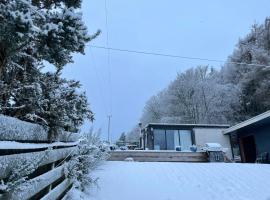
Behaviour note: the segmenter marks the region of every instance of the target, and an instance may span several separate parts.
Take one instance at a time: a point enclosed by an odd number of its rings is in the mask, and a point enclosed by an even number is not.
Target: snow
[[[25,122],[15,118],[2,115],[0,115],[0,139],[3,140],[47,140],[47,133],[45,129],[41,126],[33,123]]]
[[[66,190],[69,185],[70,187],[71,181],[69,179],[65,179],[64,181],[54,188],[53,189],[52,191],[45,196],[40,199],[43,200],[47,200],[58,199],[58,198],[60,195],[61,194],[65,191],[65,188]]]
[[[139,153],[141,152],[145,152],[143,153],[147,152],[151,153],[152,152],[167,153],[179,153],[179,151],[173,150],[125,150],[115,149],[117,150],[112,150],[112,152],[120,152],[118,151],[122,152],[126,152],[131,153],[137,152]],[[183,152],[188,152],[193,153],[193,152],[189,150],[184,150],[186,151],[180,151]],[[205,150],[198,150],[195,152],[205,152]]]
[[[221,148],[221,145],[218,143],[206,143],[206,147],[215,148]]]
[[[33,149],[46,148],[60,146],[74,146],[78,144],[79,142],[80,141],[74,142],[69,142],[63,143],[65,142],[61,142],[47,143],[49,144],[43,143],[23,143],[11,141],[0,141],[0,149]]]
[[[270,200],[270,165],[254,164],[217,163],[190,163],[134,162],[124,162],[108,161],[101,169],[95,172],[95,176],[99,178],[98,187],[93,187],[84,195],[84,199],[99,200],[138,200],[168,200],[191,199],[210,200],[208,199],[229,200]]]
[[[40,163],[37,165],[42,166],[66,158],[67,156],[76,154],[78,149],[77,147],[71,147],[67,148],[62,148],[58,149],[50,150],[36,152],[17,154],[1,156],[0,163],[0,180],[9,176],[18,170],[18,166],[28,165],[26,164],[29,163]],[[21,172],[20,170],[20,175],[24,176],[25,174],[24,173],[28,174],[27,173],[26,171],[22,170]]]
[[[131,162],[133,162],[135,160],[131,157],[126,158],[124,161]]]
[[[223,150],[222,146],[218,143],[206,143],[204,148],[203,149],[207,151],[222,151]]]
[[[47,186],[51,184],[64,175],[64,165],[61,166],[56,168],[52,170],[37,177],[32,179],[27,182],[23,183],[19,188],[11,193],[11,195],[10,199],[28,199],[33,196],[37,193],[43,189]]]
[[[0,140],[9,140],[30,141],[48,141],[48,133],[46,129],[42,126],[37,124],[32,123],[23,121],[16,118],[3,115],[0,114]],[[59,135],[55,138],[53,138],[53,141],[76,141],[78,140],[80,135],[78,133],[66,132],[68,131],[63,131],[59,133]]]

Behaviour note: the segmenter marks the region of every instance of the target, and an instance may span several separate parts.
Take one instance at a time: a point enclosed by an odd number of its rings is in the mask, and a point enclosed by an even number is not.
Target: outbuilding
[[[190,147],[195,144],[199,150],[202,147],[207,143],[219,143],[222,147],[227,149],[227,153],[228,157],[232,157],[231,151],[230,140],[229,135],[224,135],[223,131],[230,127],[229,125],[219,124],[180,124],[158,123],[150,123],[145,126],[142,130],[141,141],[141,148],[151,150],[174,150],[178,147],[182,151],[190,151]]]
[[[235,157],[240,156],[242,162],[249,163],[253,163],[257,161],[262,158],[264,162],[269,162],[270,144],[270,111],[266,112],[261,114],[229,128],[224,131],[224,135],[230,136],[234,159]]]

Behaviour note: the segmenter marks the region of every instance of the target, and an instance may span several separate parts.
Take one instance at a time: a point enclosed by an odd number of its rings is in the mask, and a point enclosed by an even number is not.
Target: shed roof
[[[202,128],[229,128],[229,125],[227,124],[185,124],[169,123],[148,123],[145,127],[145,128],[150,127],[160,127],[164,126],[172,128],[175,127],[185,127]]]
[[[270,110],[268,111],[267,111],[261,114],[247,120],[233,126],[223,131],[225,132],[222,133],[227,134],[229,134],[237,131],[238,130],[248,126],[250,126],[261,123],[267,120],[267,121],[270,120]]]

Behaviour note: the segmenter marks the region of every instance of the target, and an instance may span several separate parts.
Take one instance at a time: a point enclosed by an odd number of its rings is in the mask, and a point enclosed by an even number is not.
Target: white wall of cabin
[[[226,155],[230,158],[232,158],[231,146],[230,141],[229,135],[225,135],[221,132],[226,129],[224,128],[193,128],[195,138],[195,142],[199,149],[204,146],[205,146],[206,143],[219,143],[223,148],[227,148],[227,150]]]

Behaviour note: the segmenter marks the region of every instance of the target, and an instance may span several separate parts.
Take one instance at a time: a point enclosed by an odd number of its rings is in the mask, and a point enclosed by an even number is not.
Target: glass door
[[[167,150],[175,150],[175,139],[174,130],[166,130],[166,136]]]
[[[183,151],[190,150],[190,146],[192,146],[191,131],[189,130],[179,130],[180,141],[181,151]]]
[[[154,129],[154,150],[166,150],[166,145],[167,147],[166,143],[165,130]]]

